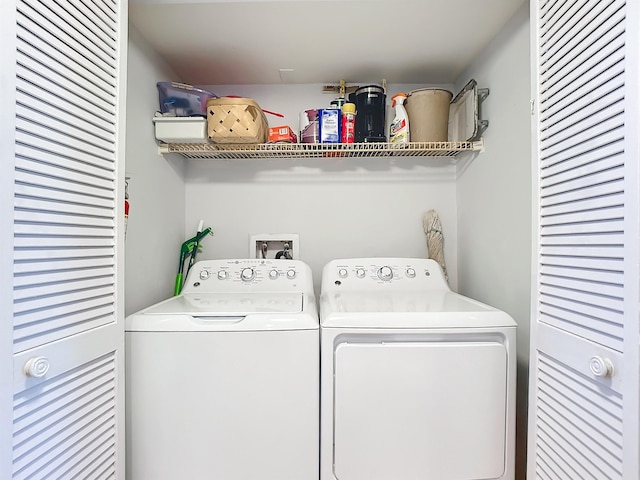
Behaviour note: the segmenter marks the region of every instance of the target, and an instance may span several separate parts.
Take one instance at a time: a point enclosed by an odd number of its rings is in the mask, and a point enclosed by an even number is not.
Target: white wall
[[[158,108],[158,94],[155,85],[158,81],[175,80],[175,75],[157,55],[152,51],[134,27],[130,26],[128,57],[128,79],[126,157],[126,174],[131,177],[129,182],[130,210],[126,241],[125,280],[125,313],[129,314],[151,304],[171,296],[178,264],[179,246],[183,242],[185,201],[184,192],[184,163],[181,158],[164,158],[158,154],[153,130],[152,119],[154,113]]]
[[[456,166],[445,159],[363,159],[339,158],[284,160],[192,160],[181,163],[181,159],[157,157],[150,119],[157,106],[156,80],[175,80],[154,53],[149,51],[134,30],[130,36],[127,171],[132,177],[130,188],[132,206],[127,243],[127,313],[170,295],[181,242],[193,234],[201,218],[216,234],[204,239],[199,259],[247,257],[250,233],[299,233],[302,259],[312,267],[317,288],[323,266],[329,259],[362,256],[427,256],[422,220],[424,213],[433,208],[439,213],[444,229],[446,258],[452,288],[509,312],[518,323],[518,478],[524,478],[530,287],[530,223],[529,35],[528,6],[524,6],[452,88],[454,93],[472,77],[492,92],[482,108],[483,117],[491,121],[485,136],[486,151],[469,162],[464,161],[456,179]],[[268,116],[271,126],[286,124],[297,130],[299,111],[328,105],[333,96],[321,93],[321,85],[207,86],[218,95],[253,96],[264,109],[285,113],[285,119]],[[389,85],[390,94],[422,87],[415,85]]]
[[[528,7],[526,3],[460,79],[461,85],[470,78],[476,79],[480,87],[490,87],[490,95],[482,106],[482,116],[491,122],[484,136],[486,151],[482,154],[462,172],[458,181],[458,271],[460,292],[495,306],[509,313],[518,323],[517,347],[518,351],[518,391],[517,478],[523,479],[525,474],[527,379],[529,349],[531,219],[530,86],[529,23]]]
[[[248,239],[251,233],[299,233],[301,259],[310,265],[314,273],[314,283],[318,288],[323,267],[330,259],[369,256],[426,257],[427,252],[422,220],[424,213],[433,208],[439,213],[444,229],[446,258],[452,286],[456,285],[456,237],[455,166],[447,159],[403,158],[390,159],[372,158],[325,158],[319,159],[267,160],[201,160],[188,162],[186,193],[185,236],[193,234],[201,218],[216,234],[204,240],[202,252],[198,258],[241,258],[249,256]],[[305,109],[327,107],[335,95],[322,94],[320,85],[271,85],[267,86],[208,86],[217,95],[236,95],[252,97],[265,109],[285,114],[284,119],[267,115],[271,126],[288,125],[297,130],[299,112]],[[419,87],[414,85],[389,85],[388,92],[406,91]]]

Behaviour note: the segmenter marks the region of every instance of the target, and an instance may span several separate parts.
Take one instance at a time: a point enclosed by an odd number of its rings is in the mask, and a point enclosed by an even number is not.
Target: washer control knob
[[[210,274],[210,272],[206,270],[202,270],[199,275],[199,278],[202,280],[206,280],[209,278]]]
[[[269,271],[269,275],[268,273],[270,279],[277,279],[279,275],[277,270],[274,269]]]
[[[604,378],[612,377],[614,373],[614,368],[613,364],[610,359],[606,358],[596,355],[591,358],[589,364],[590,369],[593,375],[597,377]]]
[[[289,269],[286,273],[287,278],[289,279],[293,279],[296,277],[297,273],[295,270],[291,269]]]
[[[253,280],[255,277],[255,271],[251,268],[246,267],[242,269],[240,274],[241,280],[247,282]]]
[[[217,274],[217,278],[220,280],[225,280],[227,279],[229,275],[227,271],[225,270],[219,270]]]
[[[41,355],[40,357],[35,357],[28,360],[23,367],[23,371],[26,376],[34,378],[40,378],[46,375],[50,367],[49,359]]]
[[[342,278],[346,278],[348,276],[348,272],[346,268],[340,268],[338,271],[338,276]]]
[[[377,274],[380,279],[384,281],[390,281],[393,277],[393,272],[391,268],[387,266],[383,266],[378,269],[378,270]]]
[[[364,278],[366,274],[366,270],[363,268],[359,268],[356,270],[356,274],[358,278]]]
[[[413,278],[416,276],[416,272],[415,269],[411,268],[407,268],[406,273],[407,277],[412,278]]]

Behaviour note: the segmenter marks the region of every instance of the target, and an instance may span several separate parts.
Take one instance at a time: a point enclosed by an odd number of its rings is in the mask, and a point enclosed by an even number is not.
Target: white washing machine
[[[439,265],[430,259],[363,258],[331,261],[323,270],[320,303],[321,333],[321,480],[472,480],[489,479],[512,480],[514,476],[516,342],[516,324],[508,314],[453,292],[448,288]]]
[[[286,480],[317,479],[319,474],[319,326],[311,272],[307,265],[297,260],[203,260],[192,267],[182,294],[126,317],[127,480]]]

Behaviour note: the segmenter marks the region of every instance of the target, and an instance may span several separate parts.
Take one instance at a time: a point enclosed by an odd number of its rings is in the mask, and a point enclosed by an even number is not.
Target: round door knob
[[[386,281],[390,281],[393,277],[393,272],[391,268],[387,266],[382,266],[378,271],[378,276],[381,280]]]
[[[614,373],[614,368],[613,364],[610,359],[606,358],[596,355],[591,358],[589,364],[590,369],[594,376],[602,378],[612,377]]]
[[[358,278],[364,278],[366,274],[366,273],[365,269],[361,268],[359,268],[356,270],[356,274]]]
[[[255,275],[254,269],[250,268],[243,268],[241,272],[241,279],[244,281],[249,281],[253,279]]]
[[[46,375],[48,371],[50,366],[49,361],[46,357],[42,356],[40,357],[35,357],[28,360],[24,365],[23,370],[26,376],[36,378],[40,378]]]

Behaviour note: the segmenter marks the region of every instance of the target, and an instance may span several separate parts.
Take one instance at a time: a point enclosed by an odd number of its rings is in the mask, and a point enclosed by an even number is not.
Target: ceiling
[[[386,79],[390,83],[453,83],[526,0],[292,0],[282,1],[260,0],[130,0],[129,15],[131,23],[179,76],[176,80],[196,85],[291,84],[334,84],[344,78],[348,83]]]

